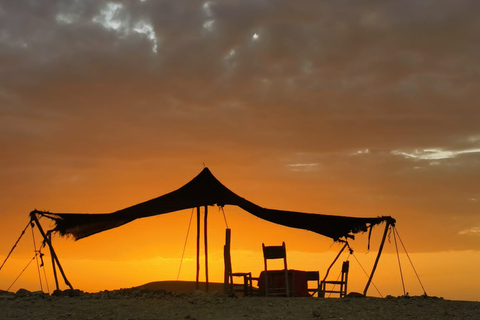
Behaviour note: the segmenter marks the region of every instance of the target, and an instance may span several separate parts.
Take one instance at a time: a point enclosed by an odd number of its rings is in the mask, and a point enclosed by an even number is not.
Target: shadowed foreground
[[[191,293],[173,293],[161,290],[157,291],[143,290],[135,288],[112,291],[103,291],[98,293],[64,292],[54,296],[47,295],[40,292],[32,293],[22,289],[16,294],[0,291],[0,319],[219,319],[370,319],[477,319],[480,312],[480,302],[450,301],[437,298],[414,297],[408,298],[354,298],[332,299],[302,298],[266,298],[262,297],[246,298],[229,298],[217,292],[209,293],[198,291]]]

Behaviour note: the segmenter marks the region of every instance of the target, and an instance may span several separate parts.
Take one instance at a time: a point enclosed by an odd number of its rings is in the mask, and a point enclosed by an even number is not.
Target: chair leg
[[[252,294],[252,280],[251,273],[248,273],[244,275],[244,296],[251,296]]]
[[[289,274],[288,270],[285,270],[285,282],[286,296],[289,297],[290,297],[289,279]],[[293,275],[292,276],[293,278]]]
[[[266,268],[265,270],[265,274],[264,272],[265,278],[265,296],[268,297],[268,293],[269,289],[268,284],[268,274]]]

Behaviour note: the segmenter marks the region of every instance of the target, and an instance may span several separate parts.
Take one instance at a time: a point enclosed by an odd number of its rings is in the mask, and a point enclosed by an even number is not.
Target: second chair
[[[265,296],[278,296],[280,295],[290,297],[289,279],[289,275],[287,266],[286,253],[285,242],[282,242],[282,246],[266,246],[262,243],[265,271],[264,269],[265,289]],[[283,271],[284,279],[281,286],[274,285],[273,280],[273,274],[269,275],[267,264],[267,260],[272,259],[284,259],[284,268],[281,272]],[[278,271],[274,272],[278,274]]]

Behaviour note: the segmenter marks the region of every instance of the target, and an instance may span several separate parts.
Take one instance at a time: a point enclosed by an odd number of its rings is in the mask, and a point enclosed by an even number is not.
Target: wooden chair
[[[242,296],[253,296],[254,294],[253,285],[253,281],[254,279],[252,277],[251,272],[240,272],[236,273],[231,273],[232,278],[231,287],[233,292],[238,292],[242,293]],[[233,278],[234,277],[242,277],[243,279],[243,283],[234,283]]]
[[[265,271],[264,269],[265,289],[265,294],[268,298],[268,296],[290,296],[289,281],[287,264],[285,243],[283,241],[281,246],[266,246],[262,243],[263,252],[264,258],[264,263]],[[273,286],[269,277],[267,264],[267,260],[271,260],[273,259],[283,259],[284,263],[284,287],[277,287]]]
[[[323,295],[326,293],[338,293],[341,297],[345,297],[347,293],[348,274],[349,270],[349,261],[344,261],[342,265],[341,279],[338,281],[329,281],[325,280],[321,281],[321,294]],[[333,288],[329,289],[327,289],[326,285],[333,285]],[[339,289],[336,289],[336,286],[339,286]]]
[[[231,230],[227,228],[226,233],[226,243],[224,246],[224,265],[225,269],[224,280],[224,293],[233,296],[237,296],[236,292],[241,292],[243,296],[250,296],[254,295],[253,282],[256,278],[252,278],[251,272],[242,272],[232,273],[232,267],[230,249]],[[234,283],[234,277],[243,277],[243,283]]]
[[[314,287],[312,288],[308,287],[308,289],[307,289],[309,293],[312,298],[316,293],[318,297],[318,295],[320,288],[320,282],[319,271],[307,271],[307,282],[314,281]]]

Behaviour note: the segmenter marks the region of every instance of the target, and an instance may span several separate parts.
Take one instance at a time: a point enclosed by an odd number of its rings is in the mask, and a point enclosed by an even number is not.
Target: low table
[[[299,297],[309,297],[307,272],[298,270],[288,270],[289,287],[290,291],[290,296]],[[274,288],[285,288],[285,279],[284,270],[270,270],[267,272],[269,279],[269,283],[273,285]],[[265,271],[262,271],[260,275],[258,280],[259,294],[265,296]]]

